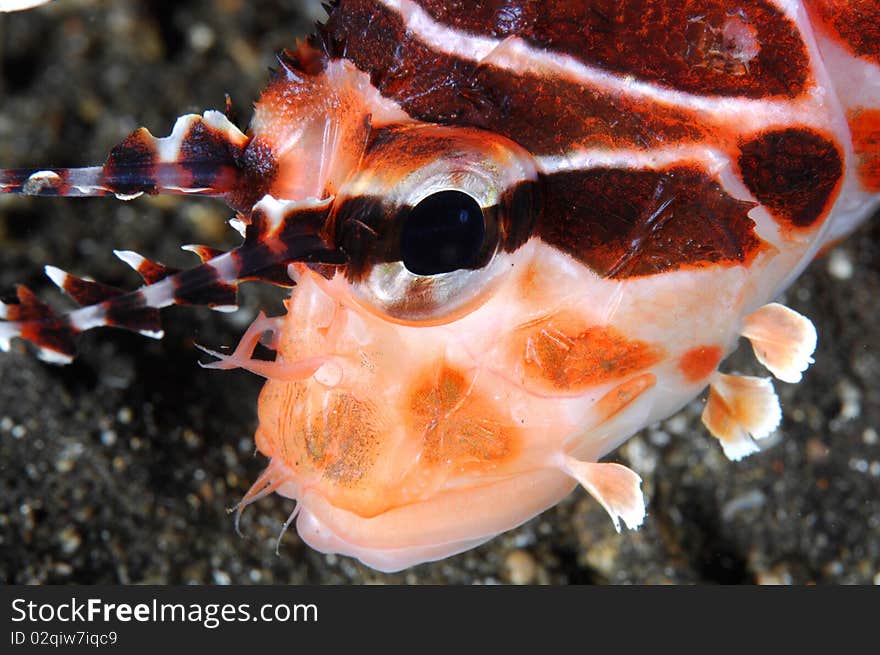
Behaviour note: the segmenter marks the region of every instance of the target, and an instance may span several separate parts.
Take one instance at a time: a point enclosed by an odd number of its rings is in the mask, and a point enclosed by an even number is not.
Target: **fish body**
[[[258,318],[232,355],[214,352],[216,368],[244,367],[265,377],[255,444],[271,463],[239,507],[273,491],[297,499],[296,530],[315,549],[355,556],[376,569],[393,570],[460,552],[524,521],[559,501],[579,483],[607,509],[616,525],[639,526],[646,511],[636,472],[601,459],[641,428],[670,415],[710,385],[704,421],[732,460],[748,455],[780,422],[779,402],[768,379],[719,374],[718,367],[744,335],[775,377],[796,383],[811,360],[816,334],[808,320],[771,301],[821,249],[851,231],[878,203],[877,145],[880,81],[875,40],[848,31],[839,11],[871,12],[860,4],[759,2],[744,8],[723,3],[479,3],[466,10],[455,3],[357,0],[338,3],[313,39],[282,55],[246,133],[218,112],[183,117],[165,140],[138,130],[114,149],[105,165],[87,169],[8,171],[0,179],[5,191],[38,195],[118,195],[167,192],[221,196],[236,212],[244,243],[227,254],[196,246],[202,266],[176,272],[132,253],[120,253],[148,284],[128,294],[50,268],[50,277],[84,307],[62,317],[25,290],[6,309],[0,340],[22,335],[52,361],[71,358],[77,333],[108,323],[159,336],[159,309],[172,303],[234,308],[238,282],[253,279],[293,286],[285,318]],[[251,353],[260,340],[278,351],[275,361],[255,360]]]

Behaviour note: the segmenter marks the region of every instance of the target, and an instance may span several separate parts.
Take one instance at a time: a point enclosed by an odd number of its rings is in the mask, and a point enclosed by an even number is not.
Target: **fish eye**
[[[340,189],[326,231],[346,257],[344,272],[352,298],[366,309],[390,321],[421,326],[449,323],[481,306],[510,271],[512,254],[527,242],[538,213],[537,170],[531,156],[512,141],[475,129],[401,125],[377,131],[358,169]]]
[[[400,248],[401,260],[406,269],[415,275],[430,276],[446,273],[461,269],[475,268],[486,237],[486,223],[482,208],[472,196],[457,190],[443,190],[430,195],[419,202],[405,218],[401,236]]]

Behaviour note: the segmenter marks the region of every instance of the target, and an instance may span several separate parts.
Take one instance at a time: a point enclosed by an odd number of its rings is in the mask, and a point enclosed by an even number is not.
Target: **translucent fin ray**
[[[163,335],[159,310],[170,305],[200,305],[223,311],[237,309],[238,283],[248,280],[261,280],[278,284],[277,271],[285,270],[291,262],[301,261],[332,265],[344,263],[345,258],[339,251],[329,248],[320,234],[329,206],[328,201],[282,202],[267,198],[256,205],[252,216],[246,227],[246,239],[240,247],[205,260],[198,266],[180,271],[163,266],[131,251],[118,251],[117,255],[141,274],[146,282],[145,286],[129,292],[79,278],[54,267],[47,267],[46,272],[52,280],[82,306],[66,313],[57,313],[25,287],[19,285],[15,302],[0,305],[0,347],[8,349],[12,338],[20,337],[34,344],[42,358],[57,363],[67,363],[74,357],[76,337],[84,331],[103,326],[121,327],[151,337],[159,338]],[[322,362],[279,363],[262,362],[271,368],[260,374],[301,376],[315,372]],[[220,251],[196,249],[200,257]],[[242,353],[233,365],[246,364]],[[222,362],[229,357],[211,352]],[[260,366],[258,359],[251,366]]]
[[[169,137],[156,138],[145,128],[139,128],[112,149],[103,166],[77,168],[0,169],[0,192],[39,196],[84,197],[114,195],[121,199],[132,199],[142,194],[190,194],[233,197],[246,185],[246,150],[250,139],[229,121],[221,112],[208,111],[201,115],[192,114],[179,117]]]

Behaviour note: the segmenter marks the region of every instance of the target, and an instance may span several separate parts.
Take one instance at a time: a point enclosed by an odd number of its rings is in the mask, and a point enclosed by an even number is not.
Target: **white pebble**
[[[190,44],[195,51],[200,52],[205,52],[213,46],[216,40],[215,34],[211,27],[203,23],[197,23],[190,28],[188,35]]]
[[[229,575],[225,572],[221,570],[213,571],[213,579],[215,584],[220,585],[231,585],[231,579]]]
[[[846,252],[842,250],[836,249],[829,254],[827,261],[827,271],[833,277],[839,280],[847,280],[852,278],[854,270],[852,262]]]

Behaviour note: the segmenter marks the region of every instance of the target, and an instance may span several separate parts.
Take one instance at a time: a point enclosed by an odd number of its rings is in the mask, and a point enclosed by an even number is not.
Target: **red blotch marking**
[[[134,131],[121,142],[112,148],[103,169],[102,183],[117,193],[126,194],[142,191],[149,193],[155,193],[157,189],[157,158],[155,140],[148,130],[142,127]]]
[[[847,49],[855,54],[880,64],[880,3],[876,0],[807,0],[806,4],[810,11],[812,18],[821,24],[829,35]]]
[[[569,0],[528,0],[513,3],[494,0],[476,0],[468,3],[443,0],[418,0],[420,4],[439,21],[464,31],[498,38],[519,37],[536,46],[567,55],[592,66],[694,93],[759,97],[770,95],[797,96],[803,91],[809,81],[808,58],[804,44],[794,24],[770,2],[763,0],[734,4],[713,0],[593,0],[589,2],[573,2]]]
[[[679,369],[687,381],[692,383],[696,383],[707,378],[711,373],[715,371],[723,355],[723,350],[718,346],[712,345],[695,347],[684,354],[679,361]]]
[[[555,315],[522,325],[514,333],[512,340],[513,353],[527,385],[561,392],[577,392],[639,373],[659,362],[664,354],[661,349],[645,342],[628,338],[615,328],[607,326],[588,326],[575,316]]]
[[[460,471],[486,470],[497,467],[515,457],[520,449],[520,436],[498,404],[483,390],[478,388],[472,376],[442,364],[427,369],[421,374],[405,406],[405,415],[409,434],[422,439],[423,461],[430,464],[451,467]]]
[[[235,188],[226,198],[228,204],[239,211],[247,214],[256,202],[270,191],[278,173],[278,162],[272,146],[260,137],[251,140],[241,154],[238,162],[239,172],[239,178]]]
[[[880,109],[858,109],[849,113],[848,117],[855,153],[858,160],[857,172],[860,182],[867,191],[880,192]]]
[[[739,166],[744,182],[757,199],[768,208],[775,219],[785,227],[802,229],[814,227],[826,216],[839,189],[843,174],[843,163],[840,149],[831,139],[806,128],[789,128],[765,132],[740,146]]]
[[[620,384],[610,391],[597,402],[595,408],[596,414],[601,422],[611,419],[632,403],[646,391],[655,386],[657,377],[652,373],[645,373]]]
[[[560,173],[544,177],[544,210],[538,221],[536,233],[541,239],[585,263],[600,275],[618,279],[662,273],[683,268],[699,268],[714,265],[735,266],[748,264],[766,245],[754,232],[754,223],[747,215],[755,204],[734,199],[712,178],[698,168],[679,166],[662,171],[646,170],[593,169]]]

